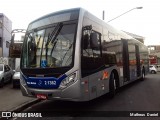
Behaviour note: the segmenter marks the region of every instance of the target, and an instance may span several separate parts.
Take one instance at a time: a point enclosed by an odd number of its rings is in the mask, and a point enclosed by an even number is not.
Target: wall
[[[8,57],[9,55],[9,45],[7,48],[6,43],[6,42],[10,42],[11,38],[12,24],[11,20],[8,19],[4,14],[0,13],[0,20],[2,23],[0,24],[2,24],[0,28],[0,34],[2,38],[2,42],[3,40],[2,45],[3,46],[0,46],[2,49],[2,55],[0,57]]]

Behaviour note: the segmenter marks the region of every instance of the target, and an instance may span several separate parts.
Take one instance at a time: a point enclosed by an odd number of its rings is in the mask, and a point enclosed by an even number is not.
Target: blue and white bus
[[[108,93],[112,98],[115,94],[115,92],[118,88],[138,79],[144,79],[149,67],[148,62],[148,50],[146,46],[125,33],[117,30],[112,27],[96,17],[87,11],[81,8],[76,8],[52,13],[35,20],[29,24],[24,40],[22,52],[21,57],[21,62],[20,66],[21,72],[20,83],[22,93],[24,96],[41,98],[44,99],[55,99],[75,101],[88,101]]]

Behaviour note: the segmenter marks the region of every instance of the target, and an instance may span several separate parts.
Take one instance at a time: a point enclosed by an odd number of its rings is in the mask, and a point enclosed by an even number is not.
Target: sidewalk
[[[20,88],[14,89],[13,90],[12,85],[11,83],[6,85],[5,84],[4,88],[0,88],[0,111],[20,111],[31,105],[36,103],[40,101],[41,100],[39,100],[35,98],[31,98],[23,96],[22,95],[21,90],[20,92]]]

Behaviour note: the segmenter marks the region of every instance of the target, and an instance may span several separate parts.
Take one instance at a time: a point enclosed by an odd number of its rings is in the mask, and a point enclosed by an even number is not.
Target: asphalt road
[[[52,120],[86,120],[84,119],[91,120],[97,119],[99,120],[103,119],[108,120],[124,120],[123,114],[128,114],[128,111],[133,111],[137,112],[138,111],[142,111],[142,113],[147,114],[143,111],[148,111],[159,112],[159,116],[160,116],[160,73],[156,74],[149,74],[144,81],[137,81],[120,89],[120,90],[113,99],[109,99],[107,94],[101,97],[91,101],[87,102],[80,102],[58,101],[42,101],[32,106],[31,106],[24,111],[22,112],[37,112],[42,113],[43,119]],[[159,120],[160,118],[160,117],[141,117],[140,116],[140,120],[146,119],[149,120]],[[126,120],[137,120],[139,117],[125,117]],[[106,117],[107,113],[111,115],[111,117]],[[15,119],[21,119],[23,120],[24,118],[13,118]],[[116,116],[116,114],[120,116],[118,117],[114,117],[112,116]],[[34,118],[34,120],[38,120],[40,118]],[[26,118],[25,119],[32,119],[30,118]],[[114,111],[115,112],[110,112],[110,111]]]

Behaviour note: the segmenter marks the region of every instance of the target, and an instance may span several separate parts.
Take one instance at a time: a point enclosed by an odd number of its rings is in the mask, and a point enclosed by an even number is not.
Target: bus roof
[[[67,9],[54,12],[43,16],[33,21],[28,25],[30,25],[36,22],[46,18],[60,14],[71,13],[76,13],[74,12],[80,13],[80,11],[84,14],[82,15],[87,15],[87,16],[92,18],[93,19],[98,23],[99,23],[106,28],[112,33],[117,34],[115,35],[119,35],[123,38],[136,40],[141,43],[141,42],[131,36],[124,32],[120,30],[118,30],[111,26],[109,24],[102,20],[97,17],[91,13],[86,10],[82,8],[73,8],[71,9]],[[77,16],[76,16],[77,19],[79,17]],[[73,14],[74,18],[75,16]]]
[[[42,16],[39,18],[35,20],[30,23],[31,24],[35,22],[45,18],[48,17],[55,15],[67,13],[70,12],[79,11],[81,11],[79,10],[83,8],[74,8],[70,9],[67,9],[54,12],[50,13],[46,15]]]

